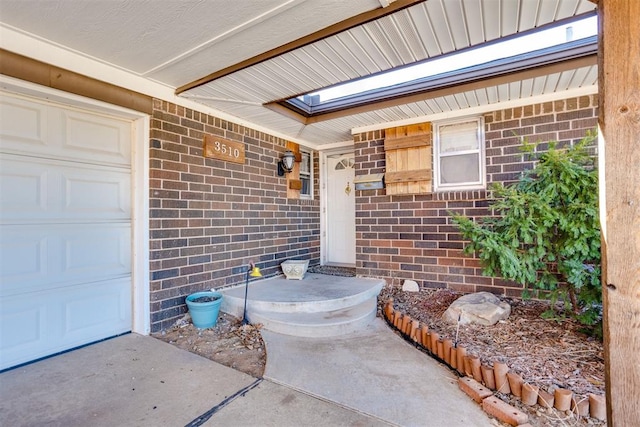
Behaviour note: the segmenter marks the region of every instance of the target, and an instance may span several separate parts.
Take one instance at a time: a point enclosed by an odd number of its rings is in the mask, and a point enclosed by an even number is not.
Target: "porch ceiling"
[[[389,122],[406,123],[436,119],[456,114],[475,113],[501,102],[519,103],[533,96],[595,90],[597,75],[595,60],[569,62],[563,67],[540,68],[536,73],[517,73],[501,78],[422,94],[419,98],[351,112],[304,124],[288,115],[267,108],[265,104],[312,91],[319,88],[468,48],[594,11],[597,5],[588,0],[349,0],[102,0],[89,2],[69,0],[3,0],[0,5],[0,28],[48,43],[79,55],[178,90],[181,96],[295,141],[317,148],[352,139],[352,131],[386,126]],[[0,37],[3,49],[18,50],[13,46],[5,46]],[[75,71],[71,62],[66,68]],[[376,13],[384,16],[372,20]]]

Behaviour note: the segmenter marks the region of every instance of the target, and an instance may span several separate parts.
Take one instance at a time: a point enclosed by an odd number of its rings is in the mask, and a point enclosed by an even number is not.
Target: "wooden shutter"
[[[386,191],[388,195],[401,194],[423,194],[432,192],[432,127],[430,122],[419,124],[385,129],[385,143],[386,171],[385,175]]]
[[[290,150],[296,155],[296,159],[293,170],[289,173],[285,174],[287,181],[287,199],[299,199],[300,197],[301,182],[300,179],[300,153],[299,144],[288,141],[286,143],[286,149]]]

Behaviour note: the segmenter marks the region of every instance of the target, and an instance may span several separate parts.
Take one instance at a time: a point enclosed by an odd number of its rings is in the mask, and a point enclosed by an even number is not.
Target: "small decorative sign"
[[[245,147],[244,143],[230,140],[211,135],[205,135],[203,143],[203,156],[205,157],[212,158],[244,164],[245,162]]]
[[[302,188],[302,181],[300,180],[291,179],[290,181],[289,179],[289,189],[296,190],[301,190]]]

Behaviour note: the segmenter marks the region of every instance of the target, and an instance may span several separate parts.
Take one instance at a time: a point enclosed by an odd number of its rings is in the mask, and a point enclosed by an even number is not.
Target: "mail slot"
[[[384,173],[376,174],[363,175],[355,177],[354,181],[355,189],[358,190],[365,190],[380,189],[384,188]]]

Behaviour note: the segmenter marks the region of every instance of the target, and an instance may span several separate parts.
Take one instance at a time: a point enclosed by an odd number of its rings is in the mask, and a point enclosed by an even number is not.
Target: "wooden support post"
[[[603,234],[602,265],[603,271],[604,333],[607,417],[609,426],[626,426],[640,420],[640,405],[636,402],[640,392],[640,138],[640,1],[618,0],[600,0],[598,4],[600,29],[599,76],[599,121],[604,150],[599,152],[604,158],[604,167],[600,167],[600,189],[601,219]]]

